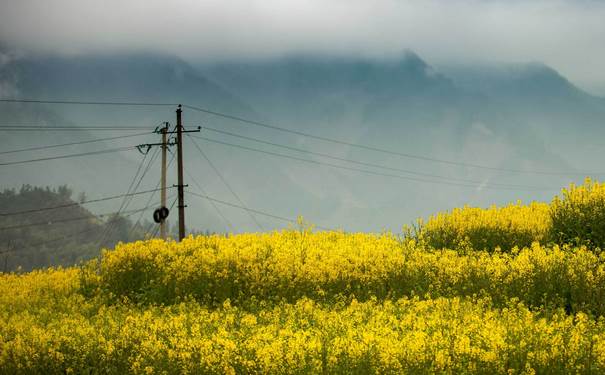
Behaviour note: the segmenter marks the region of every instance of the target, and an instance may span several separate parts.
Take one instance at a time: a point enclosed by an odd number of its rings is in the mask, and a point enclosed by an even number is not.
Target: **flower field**
[[[316,374],[417,373],[480,374],[605,373],[605,255],[599,248],[603,239],[597,224],[605,210],[605,188],[588,180],[582,187],[571,186],[550,204],[512,205],[487,209],[465,208],[432,216],[411,235],[320,232],[304,229],[258,234],[192,236],[181,242],[153,240],[118,245],[96,260],[78,267],[0,275],[0,373],[83,373],[206,374],[241,373]]]

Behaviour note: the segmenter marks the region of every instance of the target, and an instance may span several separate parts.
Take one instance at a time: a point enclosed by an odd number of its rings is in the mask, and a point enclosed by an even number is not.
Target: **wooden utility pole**
[[[169,210],[166,206],[167,178],[167,148],[177,144],[168,140],[168,135],[176,133],[176,131],[169,131],[170,124],[167,121],[162,128],[157,128],[154,132],[162,135],[162,141],[159,143],[151,143],[138,145],[137,148],[143,153],[147,153],[152,147],[157,146],[161,147],[162,154],[160,190],[160,207],[155,210],[153,216],[154,221],[160,225],[160,237],[165,240],[167,236],[167,223],[165,222],[169,214]]]
[[[188,186],[184,184],[183,177],[184,164],[183,155],[183,133],[199,132],[202,130],[199,126],[194,130],[185,130],[182,123],[182,106],[179,105],[176,112],[177,116],[177,123],[175,129],[171,131],[169,128],[170,124],[166,123],[164,127],[160,129],[156,129],[155,132],[162,134],[162,143],[155,143],[143,144],[137,146],[142,153],[144,148],[147,153],[152,146],[161,146],[162,150],[161,193],[161,202],[160,207],[154,213],[154,221],[160,225],[161,237],[166,240],[167,232],[167,225],[165,221],[169,214],[169,210],[166,206],[166,176],[167,172],[166,157],[166,152],[168,147],[175,145],[177,146],[177,160],[178,184],[172,187],[178,187],[179,242],[185,237],[185,214],[184,210],[186,206],[184,200],[184,188]],[[168,135],[175,134],[178,136],[176,142],[168,140]]]
[[[161,147],[162,153],[162,159],[161,182],[161,198],[160,207],[166,207],[166,171],[167,167],[166,162],[167,150],[168,146],[167,143],[168,123],[166,123],[164,128],[161,129],[162,139],[162,143]],[[162,219],[160,223],[160,235],[162,239],[166,240],[166,219]]]
[[[177,133],[177,147],[178,179],[178,183],[177,187],[178,191],[178,200],[179,222],[179,241],[183,240],[185,236],[185,209],[184,194],[183,167],[183,140],[182,135],[183,131],[182,118],[182,107],[179,103],[176,113],[177,117],[176,129]]]

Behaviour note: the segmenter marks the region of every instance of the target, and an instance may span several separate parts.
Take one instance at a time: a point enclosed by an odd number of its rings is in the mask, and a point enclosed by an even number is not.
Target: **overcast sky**
[[[594,92],[605,93],[605,1],[587,0],[481,0],[292,0],[160,0],[0,0],[0,39],[4,45],[26,51],[67,53],[112,52],[133,50],[163,52],[177,55],[192,62],[203,60],[263,58],[295,53],[355,54],[376,57],[392,56],[410,48],[432,64],[492,62],[543,62],[555,68],[575,83]]]

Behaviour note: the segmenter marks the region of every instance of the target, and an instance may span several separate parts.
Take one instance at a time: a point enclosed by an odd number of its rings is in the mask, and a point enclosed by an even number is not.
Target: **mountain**
[[[151,102],[156,101],[178,103],[186,100],[207,103],[208,106],[225,111],[238,109],[243,104],[232,95],[219,86],[200,75],[187,63],[177,58],[150,54],[133,54],[117,56],[91,55],[69,57],[34,57],[19,60],[14,69],[19,81],[19,90],[24,94],[34,94],[40,97],[57,97],[58,93],[65,98],[72,98],[86,94],[86,98],[91,101],[113,99],[117,101],[143,100]]]
[[[21,97],[86,100],[185,103],[248,119],[343,141],[338,144],[185,109],[183,114],[186,127],[205,126],[200,136],[216,141],[194,140],[222,176],[218,176],[188,136],[185,140],[186,178],[189,188],[239,205],[239,199],[248,206],[285,217],[303,216],[320,225],[356,230],[394,230],[420,216],[468,203],[482,206],[514,200],[549,200],[563,184],[581,180],[584,172],[599,172],[601,164],[598,138],[604,135],[605,101],[583,92],[551,68],[541,64],[494,66],[434,67],[409,50],[395,58],[382,60],[350,57],[296,56],[260,61],[232,61],[193,65],[176,58],[150,54],[64,57],[32,56],[15,59],[2,66],[0,77],[12,78],[12,92]],[[143,157],[135,151],[120,154],[0,168],[0,178],[6,184],[58,185],[69,181],[75,189],[99,196],[124,193]],[[1,104],[2,122],[41,123],[49,125],[132,125],[154,127],[164,121],[174,122],[174,107],[115,107]],[[229,229],[212,205],[188,195],[188,227],[222,232]],[[11,134],[0,141],[2,149],[73,141],[75,134]],[[219,210],[232,222],[236,231],[258,230],[247,212],[217,204]],[[94,150],[159,140],[157,135],[96,144]],[[159,167],[155,163],[141,187],[155,188]],[[399,155],[353,147],[345,143],[363,144],[393,151]],[[276,220],[256,215],[265,229],[283,225]],[[213,131],[208,128],[269,142],[261,143]],[[295,150],[291,147],[331,155],[331,159]],[[571,171],[571,175],[554,175],[532,172]],[[82,133],[77,140],[109,135]],[[82,146],[53,152],[81,152]],[[235,198],[223,181],[227,181],[239,198]],[[473,168],[470,164],[495,167],[491,169]],[[240,146],[268,151],[270,156]],[[289,150],[268,143],[288,144]],[[8,161],[26,156],[13,154]],[[353,165],[344,158],[363,162]],[[505,188],[491,184],[514,184]],[[334,164],[354,169],[337,169]],[[525,171],[512,173],[506,169]]]
[[[188,64],[177,58],[148,54],[133,54],[114,56],[82,56],[70,57],[48,56],[22,56],[9,59],[0,67],[0,77],[7,97],[59,100],[105,101],[115,102],[126,101],[161,103],[200,103],[220,111],[246,113],[245,105],[233,95],[199,74]],[[163,122],[168,121],[174,124],[176,106],[150,106],[134,107],[48,104],[47,105],[2,103],[0,107],[0,122],[4,125],[42,125],[50,128],[60,126],[126,126],[147,127],[149,135],[36,151],[4,154],[1,162],[10,162],[116,148],[159,141],[159,136],[150,133]],[[123,152],[14,165],[0,167],[1,188],[18,188],[23,184],[49,186],[58,186],[66,183],[78,191],[85,191],[92,197],[124,194],[142,162],[149,163],[152,153],[146,158],[134,149]],[[0,142],[0,150],[10,151],[43,145],[52,145],[103,138],[115,138],[145,131],[42,131],[4,132]],[[138,190],[156,188],[159,177],[159,167],[157,157]],[[120,199],[95,206],[96,211],[118,211]],[[184,115],[185,126],[197,125],[201,116],[195,117]],[[143,205],[148,197],[135,198],[133,204]]]
[[[422,158],[406,158],[302,138],[293,138],[273,133],[267,135],[342,157],[382,164],[418,173],[431,174],[467,180],[554,188],[547,192],[523,191],[514,193],[450,187],[336,172],[328,178],[316,178],[305,168],[296,168],[296,174],[307,176],[296,180],[296,184],[340,203],[337,210],[350,210],[338,215],[352,221],[357,216],[366,217],[358,221],[361,228],[383,222],[388,216],[405,223],[406,211],[424,215],[428,206],[434,205],[436,210],[470,202],[481,205],[494,200],[502,202],[519,198],[549,200],[559,187],[580,179],[583,171],[600,171],[593,137],[602,135],[603,101],[580,90],[551,68],[541,64],[510,65],[502,67],[464,67],[459,70],[434,68],[411,51],[391,60],[298,56],[270,61],[225,63],[201,66],[203,74],[241,97],[266,121],[284,127],[340,139],[349,142],[371,145]],[[458,167],[448,161],[530,171],[570,171],[578,174],[566,176],[525,173],[506,173],[502,171]],[[239,131],[266,135],[262,129],[248,127]],[[583,145],[582,152],[572,152],[575,144]],[[425,159],[441,159],[447,163],[437,163]],[[317,188],[317,183],[331,188]]]
[[[552,68],[540,63],[491,66],[470,66],[442,67],[443,71],[450,76],[456,85],[468,91],[480,94],[488,99],[492,108],[497,108],[502,119],[501,126],[508,128],[513,125],[521,135],[527,131],[535,132],[542,146],[556,151],[565,158],[568,163],[582,169],[593,167],[599,170],[599,164],[594,162],[600,153],[600,144],[593,141],[605,135],[605,127],[602,122],[605,117],[605,99],[590,95],[578,88]],[[581,144],[583,153],[568,152],[568,148]]]

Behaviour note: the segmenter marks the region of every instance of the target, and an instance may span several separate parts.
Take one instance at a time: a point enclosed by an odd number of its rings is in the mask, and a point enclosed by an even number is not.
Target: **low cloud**
[[[153,51],[177,55],[191,61],[208,61],[228,59],[261,59],[297,53],[386,57],[397,55],[404,49],[412,49],[432,63],[522,62],[539,61],[552,66],[577,83],[589,86],[605,85],[605,47],[605,2],[586,0],[378,0],[372,1],[350,0],[268,0],[264,1],[254,0],[175,0],[171,1],[145,0],[128,1],[108,0],[20,0],[1,2],[0,7],[0,41],[10,47],[36,52],[70,54],[133,51]]]

